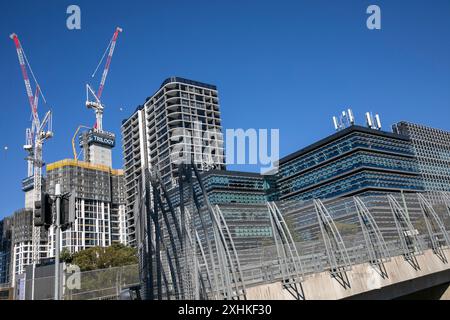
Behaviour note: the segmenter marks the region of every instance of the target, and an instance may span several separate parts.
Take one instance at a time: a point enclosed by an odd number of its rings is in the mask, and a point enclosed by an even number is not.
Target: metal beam
[[[418,197],[427,229],[430,241],[432,246],[433,252],[443,258],[445,258],[443,251],[444,248],[448,248],[450,245],[450,239],[448,234],[443,223],[435,211],[431,204],[422,194],[418,194]]]
[[[279,256],[287,268],[288,269],[282,267],[282,270],[285,270],[284,278],[286,283],[292,283],[290,282],[298,283],[303,280],[303,269],[301,261],[295,242],[289,229],[277,205],[273,202],[267,202],[267,205],[269,213],[269,217],[271,222],[273,234],[277,249],[277,251],[281,251],[283,257]],[[281,246],[278,245],[279,241],[281,242]]]
[[[395,224],[399,237],[402,253],[406,259],[411,259],[416,255],[422,253],[421,247],[417,236],[419,232],[414,228],[405,212],[405,210],[398,202],[393,195],[387,195],[388,200],[394,220]]]
[[[338,229],[335,224],[333,219],[323,203],[319,200],[315,198],[314,205],[323,240],[325,244],[326,251],[330,269],[331,275],[340,275],[342,271],[347,271],[351,269],[351,265],[347,250]]]
[[[366,245],[368,251],[371,264],[379,264],[387,261],[389,256],[387,246],[383,236],[374,218],[364,203],[359,197],[356,196],[353,198],[356,206],[358,217],[361,227]]]

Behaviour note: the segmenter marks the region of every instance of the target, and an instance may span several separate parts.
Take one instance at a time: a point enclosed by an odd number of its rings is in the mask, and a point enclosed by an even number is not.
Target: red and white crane
[[[39,96],[41,96],[46,103],[45,98],[31,68],[20,41],[17,35],[14,33],[9,36],[14,41],[25,86],[27,95],[31,109],[32,117],[32,123],[31,128],[27,128],[26,133],[26,143],[23,148],[28,152],[27,162],[28,160],[28,171],[29,177],[33,176],[34,186],[34,201],[41,201],[42,181],[42,168],[44,164],[42,158],[42,150],[44,141],[53,136],[52,127],[52,115],[51,110],[47,112],[42,120],[39,119],[38,110],[37,111]],[[38,264],[40,257],[40,227],[33,226],[32,239],[32,259],[33,265]],[[36,87],[35,95],[32,90],[30,79],[28,76],[27,67],[30,71]],[[33,207],[33,218],[35,210]]]
[[[107,47],[104,54],[101,59],[97,67],[92,75],[92,79],[94,77],[105,57],[107,52],[108,52],[107,60],[105,66],[97,93],[96,94],[89,84],[86,85],[86,104],[87,108],[94,109],[96,116],[96,123],[94,127],[95,130],[101,132],[103,131],[102,122],[102,118],[103,114],[104,106],[101,102],[101,98],[112,59],[116,44],[119,32],[123,32],[121,28],[117,27],[110,42]],[[95,101],[90,100],[90,96],[94,97]]]

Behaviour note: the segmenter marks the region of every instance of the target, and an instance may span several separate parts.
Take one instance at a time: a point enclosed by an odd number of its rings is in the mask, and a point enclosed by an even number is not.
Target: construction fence
[[[138,285],[139,283],[138,265],[130,265],[128,266],[118,267],[74,273],[64,271],[61,276],[61,299],[66,300],[118,300],[121,292],[125,289]],[[35,278],[35,290],[34,295],[35,300],[54,300],[54,292],[55,276]],[[32,286],[32,279],[27,279],[26,285],[28,291]]]

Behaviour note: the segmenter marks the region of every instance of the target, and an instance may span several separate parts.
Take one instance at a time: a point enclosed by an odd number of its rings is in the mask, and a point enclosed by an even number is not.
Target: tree
[[[60,260],[63,262],[67,263],[71,263],[73,260],[73,256],[70,251],[66,248],[63,248],[61,252],[60,253]]]
[[[138,263],[137,250],[133,248],[120,244],[114,244],[109,247],[94,247],[78,252],[73,255],[72,263],[80,267],[81,271],[86,271],[131,265]]]

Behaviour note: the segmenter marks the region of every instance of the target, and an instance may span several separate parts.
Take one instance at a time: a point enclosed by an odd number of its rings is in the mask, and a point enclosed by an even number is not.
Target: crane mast
[[[36,92],[33,99],[33,103],[32,107],[33,116],[31,128],[26,128],[26,140],[25,144],[23,148],[28,154],[26,159],[28,164],[27,177],[32,177],[34,172],[33,170],[34,148],[34,142],[36,127],[37,124],[39,124],[39,118],[33,114],[37,114],[37,110],[39,98],[40,90],[39,92],[39,87],[37,84],[36,88]],[[25,77],[27,77],[26,68],[25,70]]]
[[[26,131],[26,141],[24,146],[24,150],[28,152],[28,157],[26,158],[27,162],[27,177],[29,177],[33,176],[33,144],[34,146],[32,128],[27,128]]]
[[[28,165],[28,177],[33,176],[33,181],[34,185],[33,196],[33,201],[41,201],[42,181],[42,168],[44,164],[42,156],[43,146],[44,141],[53,136],[52,127],[52,112],[48,111],[42,121],[39,118],[37,109],[39,96],[45,101],[43,94],[30,66],[19,39],[17,35],[14,33],[9,36],[14,41],[23,77],[27,95],[32,113],[32,123],[31,128],[26,128],[26,141],[24,148],[28,155],[27,159]],[[40,258],[39,250],[40,246],[41,232],[40,227],[34,226],[35,209],[33,205],[32,252],[32,262],[34,267],[39,262]],[[36,92],[33,94],[29,77],[28,78],[27,65],[29,69],[36,85]],[[34,292],[34,284],[33,289]]]

